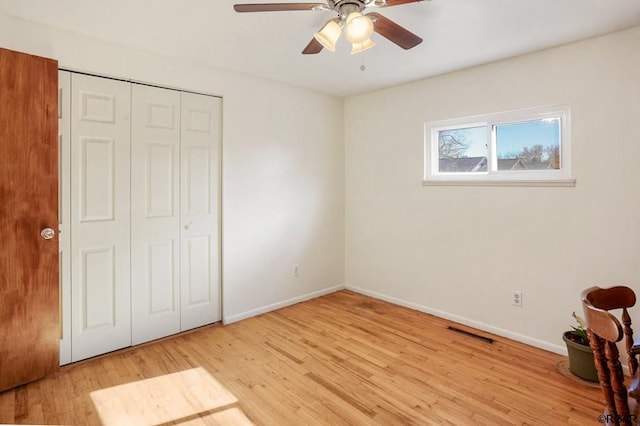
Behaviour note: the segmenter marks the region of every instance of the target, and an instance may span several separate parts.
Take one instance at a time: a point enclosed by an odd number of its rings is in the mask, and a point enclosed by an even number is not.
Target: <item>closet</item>
[[[212,323],[220,320],[219,158],[220,142],[220,98],[116,80],[60,71],[60,128],[62,171],[69,174],[61,190],[63,242],[61,260],[63,299],[63,319],[67,319],[61,347],[61,363],[72,362]]]

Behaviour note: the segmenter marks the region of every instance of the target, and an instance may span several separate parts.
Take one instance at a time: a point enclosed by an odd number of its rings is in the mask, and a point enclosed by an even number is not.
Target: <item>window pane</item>
[[[497,163],[498,170],[541,170],[560,169],[560,117],[548,119],[527,121],[515,123],[496,125],[494,127],[496,141]]]
[[[438,146],[439,172],[467,172],[471,173],[478,172],[487,172],[487,129],[485,125],[478,127],[473,127],[438,131]]]

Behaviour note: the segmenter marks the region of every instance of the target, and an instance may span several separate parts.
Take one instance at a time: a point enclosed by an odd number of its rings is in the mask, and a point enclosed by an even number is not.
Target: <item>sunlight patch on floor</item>
[[[220,424],[229,425],[251,425],[252,423],[238,406],[236,397],[222,385],[204,369],[200,367],[91,392],[91,397],[103,424],[107,426],[114,425],[165,425],[170,424],[193,425],[203,424],[212,425]]]

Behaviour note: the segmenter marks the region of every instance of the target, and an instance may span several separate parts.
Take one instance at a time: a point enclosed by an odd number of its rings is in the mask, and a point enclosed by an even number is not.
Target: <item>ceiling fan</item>
[[[315,33],[314,37],[304,49],[301,54],[317,54],[324,48],[335,52],[335,45],[343,30],[345,37],[352,45],[352,54],[360,53],[376,44],[369,38],[374,31],[406,50],[413,48],[422,42],[421,38],[375,11],[365,14],[361,13],[368,8],[382,8],[420,2],[424,0],[326,0],[326,3],[288,3],[234,4],[234,10],[241,13],[248,12],[301,11],[309,10],[314,11],[321,11],[330,10],[336,12],[338,16],[328,21],[321,30]]]

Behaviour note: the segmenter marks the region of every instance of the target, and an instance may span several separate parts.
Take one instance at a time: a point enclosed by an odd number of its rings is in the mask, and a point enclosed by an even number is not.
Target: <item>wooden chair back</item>
[[[585,290],[582,294],[582,298],[588,300],[593,307],[603,310],[608,311],[616,309],[622,309],[622,317],[621,317],[625,339],[625,346],[628,357],[628,365],[630,373],[633,377],[638,369],[638,362],[636,357],[632,352],[632,347],[634,344],[633,331],[631,325],[631,319],[627,309],[633,307],[636,302],[636,295],[632,289],[624,286],[617,286],[609,288],[601,288],[596,286]]]
[[[632,425],[637,420],[637,404],[630,405],[630,401],[624,381],[624,376],[619,359],[619,353],[616,343],[622,340],[624,336],[623,328],[617,318],[607,311],[593,306],[586,293],[582,300],[590,345],[594,353],[594,359],[600,385],[606,401],[606,409],[603,416],[606,424],[625,425]]]

